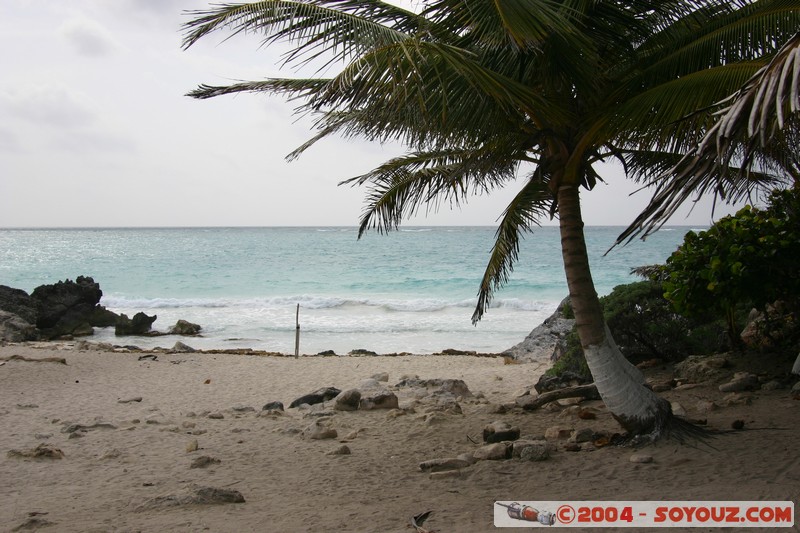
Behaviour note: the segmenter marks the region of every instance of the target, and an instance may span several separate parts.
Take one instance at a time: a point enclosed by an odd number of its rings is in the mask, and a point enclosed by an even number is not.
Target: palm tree
[[[419,14],[378,0],[268,0],[247,4],[223,5],[199,13],[186,25],[185,48],[218,29],[262,34],[264,46],[283,40],[292,45],[285,64],[317,63],[320,69],[310,78],[271,79],[216,87],[202,85],[189,94],[197,99],[242,92],[281,94],[300,100],[297,110],[316,117],[317,135],[289,156],[296,157],[320,139],[335,134],[377,141],[400,140],[410,151],[344,183],[369,187],[359,231],[389,231],[423,206],[462,203],[471,196],[520,182],[519,190],[500,218],[495,243],[479,289],[474,323],[489,309],[493,293],[507,281],[518,258],[520,239],[546,216],[558,216],[566,278],[582,345],[597,388],[610,411],[628,432],[656,437],[687,427],[672,416],[669,404],[646,387],[642,374],[620,354],[604,322],[588,261],[580,203],[580,188],[591,190],[601,178],[593,165],[608,158],[619,158],[635,177],[674,166],[707,124],[704,116],[678,120],[723,98],[755,73],[776,42],[798,18],[797,7],[775,0],[704,1],[450,0],[424,0]],[[341,69],[328,78],[320,73],[335,66]]]

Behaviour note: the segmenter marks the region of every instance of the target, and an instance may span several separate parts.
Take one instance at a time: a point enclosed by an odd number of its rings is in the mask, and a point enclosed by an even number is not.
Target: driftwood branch
[[[540,395],[534,400],[524,405],[524,410],[534,410],[548,403],[561,399],[578,397],[586,399],[599,399],[599,394],[596,385],[592,384],[578,386],[560,389],[544,393]]]

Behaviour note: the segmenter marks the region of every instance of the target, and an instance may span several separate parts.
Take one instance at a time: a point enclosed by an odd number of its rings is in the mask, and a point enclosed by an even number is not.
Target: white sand
[[[65,357],[67,364],[11,360],[0,367],[0,530],[8,532],[34,518],[52,523],[44,531],[163,531],[264,532],[348,531],[409,533],[409,518],[426,510],[434,511],[424,526],[441,533],[493,531],[494,500],[791,500],[800,499],[800,455],[797,451],[800,402],[791,400],[787,390],[755,392],[752,405],[725,407],[705,415],[691,411],[700,399],[718,400],[724,395],[711,385],[663,394],[667,399],[680,401],[692,415],[707,417],[711,427],[726,429],[734,419],[744,419],[747,428],[784,428],[740,431],[713,440],[715,450],[666,442],[642,450],[655,458],[652,464],[633,464],[628,460],[634,450],[611,446],[571,453],[560,449],[546,462],[483,461],[463,470],[460,478],[433,479],[418,469],[420,461],[473,451],[486,423],[502,419],[521,428],[523,434],[542,434],[550,426],[620,430],[598,401],[583,403],[602,410],[597,420],[581,420],[550,410],[488,414],[486,401],[496,404],[513,402],[516,393],[534,383],[544,368],[536,364],[504,365],[502,359],[456,356],[303,358],[197,354],[158,355],[158,361],[138,361],[139,355],[12,345],[0,347],[0,356]],[[288,408],[290,401],[323,386],[350,389],[377,372],[387,372],[392,386],[404,375],[463,379],[473,393],[482,392],[486,400],[467,399],[460,403],[464,414],[443,414],[435,425],[424,421],[425,402],[416,406],[416,412],[394,417],[383,411],[338,412],[327,421],[339,432],[337,440],[306,440],[290,430],[305,428],[313,422],[307,411]],[[153,497],[180,494],[205,486],[239,490],[247,503],[138,510]],[[64,459],[25,459],[7,454],[11,450],[28,450],[46,442],[63,451]],[[96,428],[73,440],[61,430],[74,423],[89,425],[100,422],[117,428]],[[277,399],[288,407],[284,416],[258,417],[262,405]],[[189,468],[193,459],[204,454],[222,461],[206,468]],[[345,441],[353,454],[344,456],[326,455]],[[400,407],[409,407],[414,400],[399,389]],[[252,406],[256,411],[236,413],[234,406]],[[208,413],[222,412],[224,419],[208,419]],[[186,452],[195,438],[200,450]],[[117,403],[138,396],[142,402]]]

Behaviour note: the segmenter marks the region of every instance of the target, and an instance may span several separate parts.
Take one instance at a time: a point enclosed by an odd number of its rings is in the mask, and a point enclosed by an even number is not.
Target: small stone
[[[546,460],[550,457],[550,447],[545,443],[532,443],[521,448],[519,455],[520,459],[535,462]],[[514,452],[516,455],[516,446]]]
[[[744,372],[740,372],[735,374],[733,379],[729,382],[719,386],[719,392],[738,392],[754,390],[758,389],[760,387],[760,383],[756,375]]]
[[[284,411],[284,405],[282,402],[278,401],[274,401],[266,404],[262,407],[262,411]]]
[[[698,412],[702,413],[706,413],[714,411],[719,408],[717,404],[712,401],[708,400],[699,400],[696,405],[695,408]]]
[[[255,408],[251,406],[241,405],[236,405],[231,408],[231,410],[237,413],[254,412],[255,412]]]
[[[576,452],[580,451],[583,447],[579,444],[574,442],[569,442],[565,444],[564,445],[564,450],[568,452]]]
[[[192,353],[196,352],[196,349],[178,340],[171,349],[170,351],[177,353]]]
[[[334,439],[338,437],[338,434],[336,430],[320,424],[317,420],[316,422],[307,427],[302,433],[302,437],[313,440],[317,440]]]
[[[138,397],[134,397],[126,399],[119,399],[116,403],[125,404],[137,402],[141,402],[143,398],[140,396],[136,396]]]
[[[571,436],[573,429],[571,428],[566,428],[558,426],[554,426],[547,429],[545,433],[545,439],[567,439]]]
[[[185,429],[191,429],[196,427],[196,423],[188,421],[184,421],[183,423],[182,421],[181,427]]]
[[[634,453],[629,457],[629,461],[633,463],[637,463],[641,464],[652,463],[653,461],[653,456],[651,455],[640,453]]]
[[[745,427],[745,422],[742,420],[735,420],[731,425],[732,429],[737,430],[741,430]]]
[[[734,392],[727,395],[723,397],[722,401],[723,405],[727,406],[740,405],[751,405],[753,399],[752,395]]]
[[[219,459],[204,455],[196,458],[190,463],[190,468],[194,469],[199,468],[205,468],[209,466],[222,463]]]
[[[567,407],[577,405],[582,402],[582,398],[561,398],[563,399],[558,399],[556,402],[563,407]]]
[[[352,453],[351,452],[350,448],[346,445],[341,445],[341,446],[337,448],[326,453],[326,455],[349,455]]]
[[[383,391],[365,398],[363,395],[360,400],[359,406],[361,410],[384,409],[394,409],[399,407],[398,398],[392,391]]]
[[[671,402],[671,404],[672,414],[676,416],[682,417],[686,417],[687,413],[684,407],[678,402]]]
[[[323,403],[332,399],[339,395],[342,391],[334,387],[325,387],[303,396],[292,401],[289,407],[292,408],[298,407],[304,404],[313,405]]]
[[[539,395],[528,394],[520,396],[515,399],[515,403],[517,406],[527,410],[537,401]]]
[[[573,443],[577,443],[588,442],[592,440],[594,435],[594,431],[589,428],[580,428],[582,429],[577,429],[572,432],[569,439]]]
[[[494,421],[483,428],[483,441],[486,443],[496,443],[504,441],[512,441],[518,439],[520,435],[520,428],[509,424],[503,421]]]
[[[502,442],[497,442],[497,443],[485,445],[479,448],[473,452],[473,457],[478,460],[502,460],[510,458],[512,453],[513,448],[510,443]]]
[[[42,443],[32,449],[28,450],[11,450],[6,454],[10,457],[16,457],[36,459],[63,459],[66,455],[58,448],[46,443]]]
[[[761,385],[761,390],[768,391],[778,390],[782,388],[783,388],[783,384],[779,381],[775,380],[771,380]]]
[[[218,412],[216,412],[208,414],[207,418],[212,419],[224,419],[224,415],[222,413]]]
[[[375,374],[370,378],[380,382],[388,382],[389,380],[389,374],[386,372],[381,372]]]
[[[188,443],[185,448],[187,454],[198,450],[199,449],[199,445],[197,439],[194,439]]]
[[[342,392],[336,397],[334,407],[335,410],[344,411],[353,411],[358,410],[361,398],[361,392],[356,389],[351,389]]]

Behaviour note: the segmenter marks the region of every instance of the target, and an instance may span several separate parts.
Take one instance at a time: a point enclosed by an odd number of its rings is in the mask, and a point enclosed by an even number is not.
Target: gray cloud
[[[11,130],[0,128],[0,153],[12,153],[19,152],[21,148],[19,140],[16,134]]]
[[[0,107],[5,108],[9,115],[24,119],[30,122],[68,128],[80,127],[93,123],[96,118],[95,113],[86,98],[62,86],[40,86],[21,88],[0,92]]]
[[[74,18],[64,22],[59,29],[59,33],[68,43],[72,47],[81,55],[92,57],[99,57],[109,55],[120,47],[109,31],[97,22],[86,18]]]

